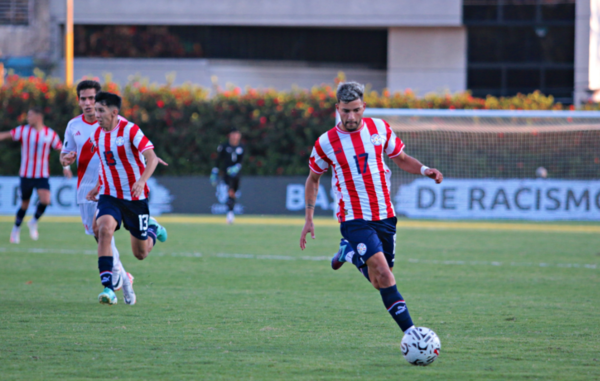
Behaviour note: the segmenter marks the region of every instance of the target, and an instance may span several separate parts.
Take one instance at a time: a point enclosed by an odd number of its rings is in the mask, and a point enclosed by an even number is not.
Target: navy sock
[[[228,197],[226,204],[228,207],[229,211],[233,211],[234,209],[235,202],[235,198],[231,197]]]
[[[153,245],[157,244],[156,243],[157,230],[156,226],[152,225],[153,226],[149,226],[147,230],[148,235],[153,241]]]
[[[413,323],[408,310],[406,304],[401,295],[398,291],[396,285],[389,287],[380,289],[380,293],[384,304],[386,308],[403,332],[405,331],[413,325]]]
[[[103,256],[98,258],[98,264],[100,275],[101,282],[104,287],[107,287],[114,291],[112,280],[113,256]]]
[[[42,216],[46,209],[47,205],[45,204],[39,203],[37,206],[36,212],[34,216],[35,219],[37,220]]]
[[[15,226],[18,227],[22,224],[24,217],[26,213],[26,209],[19,209],[17,212],[15,220]]]

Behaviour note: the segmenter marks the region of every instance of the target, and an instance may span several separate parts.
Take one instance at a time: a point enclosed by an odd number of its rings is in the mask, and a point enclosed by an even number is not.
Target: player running
[[[355,82],[340,83],[337,92],[337,109],[342,120],[338,125],[319,137],[314,146],[309,162],[310,172],[305,187],[306,209],[306,219],[300,240],[300,246],[303,251],[306,246],[306,233],[315,239],[313,218],[320,177],[332,166],[335,180],[335,188],[339,209],[337,216],[340,223],[343,239],[339,250],[331,261],[335,271],[346,262],[352,262],[380,293],[385,307],[406,335],[414,326],[405,302],[398,290],[392,272],[395,255],[396,225],[397,221],[390,194],[390,170],[384,162],[384,153],[401,169],[412,174],[420,174],[432,178],[438,184],[442,182],[443,176],[438,170],[427,167],[403,152],[404,145],[384,120],[362,117],[366,105],[363,100],[364,86]]]
[[[83,80],[76,86],[78,101],[83,113],[70,121],[67,126],[65,133],[64,144],[60,158],[61,163],[64,169],[69,169],[73,162],[77,161],[77,201],[86,234],[94,236],[93,225],[97,203],[86,199],[87,194],[95,187],[99,177],[100,160],[95,153],[95,147],[92,142],[92,135],[98,127],[94,109],[95,95],[102,89],[99,82],[88,80]],[[121,263],[119,253],[113,236],[111,244],[113,259],[112,278],[114,290],[123,289],[124,302],[129,305],[135,304],[136,296],[133,287],[133,276],[126,271]]]
[[[223,170],[223,181],[228,187],[228,197],[227,204],[228,208],[227,219],[227,223],[232,224],[234,221],[234,208],[236,200],[236,193],[239,188],[240,182],[240,174],[244,153],[244,146],[240,144],[241,139],[241,135],[240,131],[236,129],[232,129],[228,136],[228,141],[218,146],[217,151],[217,159],[211,173],[210,179],[212,186],[217,186],[219,174]]]
[[[100,92],[95,95],[95,113],[99,126],[91,137],[100,161],[99,180],[86,197],[91,201],[98,201],[96,217],[98,244],[98,264],[102,286],[106,287],[99,295],[99,303],[112,305],[117,303],[112,280],[113,259],[111,245],[115,231],[120,229],[121,222],[130,233],[133,255],[140,260],[146,258],[158,239],[163,243],[167,238],[167,230],[157,223],[155,219],[150,217],[148,199],[149,190],[146,183],[153,173],[159,161],[154,151],[154,146],[144,135],[139,127],[118,115],[121,105],[121,99],[118,95],[106,92]]]
[[[15,223],[11,232],[10,242],[16,244],[20,243],[20,227],[30,203],[34,188],[36,188],[39,200],[34,217],[28,223],[29,230],[31,239],[35,241],[39,238],[37,223],[50,203],[51,198],[49,180],[49,157],[51,149],[59,150],[63,147],[59,137],[52,129],[44,125],[43,113],[40,107],[31,107],[27,114],[28,124],[17,127],[9,131],[0,133],[0,141],[11,138],[15,141],[21,142],[20,188],[21,196],[21,205],[16,214]],[[65,175],[71,174],[69,170]]]

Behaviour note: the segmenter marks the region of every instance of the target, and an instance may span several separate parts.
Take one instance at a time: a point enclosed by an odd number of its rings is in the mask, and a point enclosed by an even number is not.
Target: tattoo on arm
[[[313,204],[308,203],[306,206],[307,209],[314,209],[315,207],[315,205]]]

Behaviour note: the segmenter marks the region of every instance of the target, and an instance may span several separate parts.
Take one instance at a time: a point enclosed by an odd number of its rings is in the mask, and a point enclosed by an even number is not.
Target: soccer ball
[[[401,349],[404,357],[411,365],[426,366],[434,362],[440,353],[441,345],[440,341],[435,332],[428,328],[422,327],[417,327],[412,329],[409,334],[405,334],[401,342]]]

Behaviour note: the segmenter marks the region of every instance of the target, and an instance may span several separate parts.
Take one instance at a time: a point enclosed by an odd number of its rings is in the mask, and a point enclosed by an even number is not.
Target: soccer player
[[[244,153],[244,146],[240,144],[241,139],[241,135],[240,131],[236,129],[232,129],[228,136],[228,141],[218,146],[217,151],[217,157],[215,165],[211,172],[210,181],[213,186],[217,185],[220,172],[223,171],[223,180],[228,187],[228,199],[227,204],[228,208],[227,219],[227,223],[232,224],[234,221],[234,208],[236,200],[236,193],[239,188],[240,182],[240,174]]]
[[[21,194],[21,205],[16,214],[15,223],[10,236],[10,242],[16,244],[20,243],[20,228],[30,202],[34,187],[37,191],[39,200],[34,217],[28,223],[29,230],[31,239],[35,241],[39,239],[37,224],[50,202],[51,196],[49,182],[49,157],[51,148],[57,150],[62,149],[62,143],[55,131],[44,125],[43,114],[41,108],[35,106],[30,108],[27,114],[28,124],[17,127],[7,132],[0,132],[0,141],[11,138],[15,141],[21,142],[20,188]],[[68,175],[69,171],[64,174]]]
[[[310,171],[305,188],[306,210],[305,224],[301,234],[300,247],[304,251],[308,232],[315,239],[313,218],[320,177],[332,166],[335,180],[335,188],[339,209],[337,216],[341,225],[342,241],[340,249],[331,262],[335,271],[346,262],[352,262],[380,293],[385,307],[405,334],[409,334],[414,326],[404,299],[398,291],[392,271],[395,255],[397,221],[390,193],[390,170],[384,162],[384,153],[401,169],[412,174],[420,174],[432,178],[438,184],[442,182],[443,176],[438,170],[427,167],[403,152],[404,145],[384,120],[372,118],[362,118],[366,105],[363,100],[364,86],[355,82],[340,83],[337,92],[337,109],[341,118],[340,123],[319,137],[314,146],[309,162]]]
[[[91,137],[100,161],[99,181],[88,194],[86,199],[98,202],[96,216],[98,244],[98,264],[102,286],[106,287],[99,295],[99,303],[112,305],[117,303],[112,281],[113,257],[111,248],[114,232],[120,229],[121,222],[130,233],[132,250],[135,257],[141,260],[147,257],[157,240],[164,242],[167,238],[167,230],[150,217],[148,199],[149,190],[146,183],[153,173],[159,161],[154,151],[154,146],[144,135],[139,127],[119,116],[121,98],[116,94],[105,92],[98,92],[95,96],[95,113],[99,126]]]
[[[94,236],[93,225],[97,203],[86,199],[87,195],[98,182],[100,161],[95,152],[95,147],[92,142],[92,135],[98,127],[94,108],[95,96],[101,89],[100,83],[90,80],[83,80],[76,87],[78,102],[83,114],[76,117],[68,123],[65,133],[64,144],[60,157],[61,164],[66,171],[73,162],[77,161],[77,201],[86,234]],[[120,259],[119,253],[113,237],[111,241],[111,247],[113,258],[112,278],[114,290],[123,289],[124,302],[132,306],[136,301],[136,296],[132,286],[134,277],[124,269]]]

